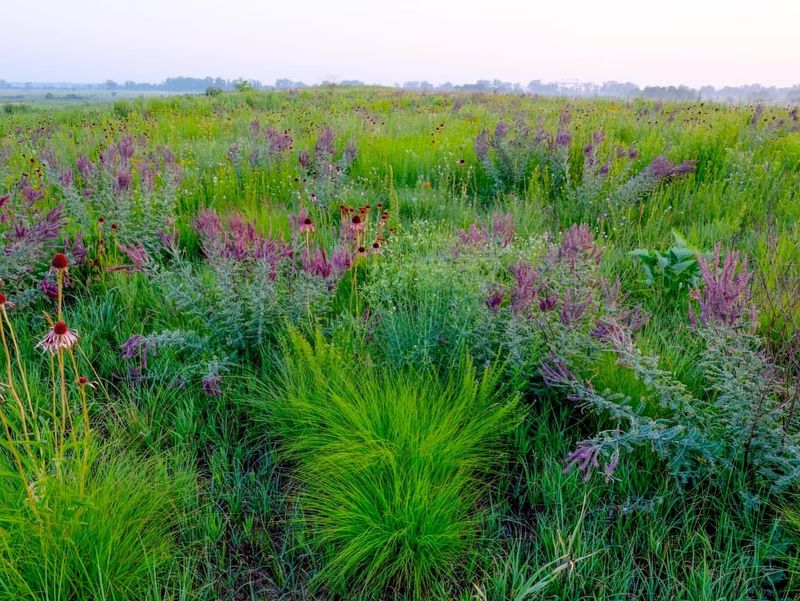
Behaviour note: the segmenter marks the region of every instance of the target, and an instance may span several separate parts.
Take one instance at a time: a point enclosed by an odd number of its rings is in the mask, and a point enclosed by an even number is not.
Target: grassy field
[[[800,595],[800,333],[800,122],[797,108],[407,93],[394,90],[323,88],[305,91],[125,99],[64,108],[15,103],[0,116],[0,539],[0,600],[301,599],[794,599]]]

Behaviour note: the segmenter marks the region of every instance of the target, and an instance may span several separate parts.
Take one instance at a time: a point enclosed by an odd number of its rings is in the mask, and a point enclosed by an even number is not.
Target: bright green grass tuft
[[[93,461],[85,489],[80,490],[78,469],[66,469],[61,479],[43,474],[36,483],[37,506],[32,509],[16,479],[3,477],[0,481],[0,600],[21,601],[93,599],[97,600],[174,598],[182,559],[178,541],[179,529],[187,518],[187,509],[195,493],[195,477],[182,466],[168,466],[164,459],[141,459],[117,449],[103,453]],[[0,471],[8,472],[9,466],[0,466]]]
[[[345,357],[320,339],[312,344],[294,335],[279,382],[263,401],[267,418],[283,442],[289,458],[297,462],[296,473],[303,487],[301,504],[324,562],[318,580],[338,592],[354,586],[362,593],[379,594],[389,588],[413,597],[420,597],[435,577],[450,574],[465,551],[477,540],[480,508],[488,489],[488,477],[503,452],[504,437],[516,425],[516,398],[498,394],[497,372],[487,371],[477,378],[475,369],[466,362],[443,380],[423,370],[396,372],[375,369],[368,360],[356,361]]]

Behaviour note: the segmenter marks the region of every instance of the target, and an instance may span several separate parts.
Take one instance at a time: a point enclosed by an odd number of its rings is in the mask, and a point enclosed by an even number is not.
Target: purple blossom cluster
[[[250,124],[250,130],[251,136],[249,140],[242,140],[235,142],[229,147],[228,154],[229,161],[237,165],[241,160],[244,149],[249,149],[248,156],[250,164],[254,167],[259,166],[264,167],[278,160],[293,148],[294,140],[288,129],[281,131],[271,126],[264,128],[257,119],[253,119]]]
[[[564,234],[563,239],[556,251],[558,259],[566,261],[573,264],[582,260],[590,260],[596,264],[601,262],[604,252],[595,242],[588,225],[584,224],[573,224],[569,230]]]
[[[506,247],[510,244],[515,234],[515,225],[513,221],[513,216],[509,213],[496,212],[492,215],[490,223],[479,225],[472,223],[469,228],[458,232],[459,243],[454,249],[454,253],[458,254],[462,247],[478,247],[496,243]]]
[[[330,201],[337,197],[344,182],[348,169],[357,156],[357,148],[353,139],[349,140],[337,160],[336,153],[335,134],[333,128],[326,126],[321,129],[314,145],[313,154],[308,150],[302,150],[298,155],[298,162],[305,175],[297,181],[301,184],[303,196],[321,208],[327,208]]]
[[[620,454],[619,449],[615,449],[607,463],[601,468],[600,461],[603,448],[602,442],[595,438],[580,441],[576,444],[576,448],[568,454],[566,461],[566,465],[563,471],[567,473],[573,469],[578,469],[581,475],[582,481],[588,481],[595,471],[602,471],[607,482],[611,480],[616,469],[619,463]]]
[[[658,156],[652,160],[648,166],[644,169],[643,173],[647,176],[659,182],[666,179],[676,177],[681,177],[695,172],[696,168],[696,161],[692,160],[688,160],[677,164],[662,156]]]
[[[237,261],[254,260],[263,261],[271,265],[274,271],[280,262],[293,256],[293,251],[290,245],[282,240],[260,233],[253,222],[247,220],[238,212],[232,213],[224,222],[214,210],[202,209],[195,221],[195,228],[200,238],[204,253],[209,260],[230,259]]]
[[[700,309],[698,314],[690,302],[690,321],[695,327],[711,325],[734,326],[746,321],[752,324],[755,320],[755,307],[751,301],[751,293],[750,286],[753,274],[748,269],[748,262],[746,257],[740,260],[740,254],[736,251],[728,253],[722,258],[721,245],[717,243],[710,257],[696,256],[701,276],[701,285],[691,290],[691,300],[695,301]]]

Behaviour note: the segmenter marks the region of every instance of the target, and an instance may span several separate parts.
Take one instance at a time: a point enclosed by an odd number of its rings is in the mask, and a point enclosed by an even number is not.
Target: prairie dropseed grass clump
[[[315,546],[325,559],[317,580],[345,593],[345,587],[365,593],[391,586],[416,595],[427,589],[437,572],[450,572],[460,556],[477,543],[479,506],[503,436],[513,428],[516,417],[514,396],[500,396],[498,373],[487,370],[480,378],[468,363],[442,383],[424,371],[378,373],[373,365],[356,365],[319,339],[312,343],[294,335],[281,376],[281,385],[255,407],[263,416],[264,423],[275,423],[289,458],[299,461],[298,474],[304,486],[300,504],[314,531]]]

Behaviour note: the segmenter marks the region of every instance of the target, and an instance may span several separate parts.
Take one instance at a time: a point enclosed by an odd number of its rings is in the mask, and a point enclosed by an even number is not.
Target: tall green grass
[[[502,394],[497,372],[489,370],[480,375],[467,361],[442,379],[426,370],[387,371],[372,364],[368,357],[351,358],[320,339],[310,342],[295,334],[291,338],[277,383],[256,403],[264,424],[274,430],[282,444],[286,460],[293,462],[301,488],[301,507],[323,561],[317,580],[340,592],[357,589],[361,595],[375,596],[386,590],[420,598],[435,578],[454,574],[460,559],[478,540],[480,513],[485,510],[492,473],[503,453],[504,439],[517,423],[517,398]]]
[[[77,599],[112,600],[139,599],[173,599],[179,596],[182,572],[187,566],[179,541],[196,494],[195,476],[182,462],[160,458],[142,459],[119,448],[108,447],[92,460],[87,481],[83,485],[76,461],[72,469],[66,468],[61,478],[42,473],[34,483],[37,502],[33,508],[15,478],[5,477],[11,466],[0,466],[3,476],[0,480],[0,599],[11,601],[69,601]]]

